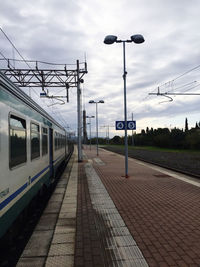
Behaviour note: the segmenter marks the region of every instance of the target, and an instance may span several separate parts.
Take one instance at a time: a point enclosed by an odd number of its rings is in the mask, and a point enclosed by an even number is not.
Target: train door
[[[52,180],[54,176],[53,161],[53,129],[51,128],[49,128],[49,158],[50,172],[50,176]]]

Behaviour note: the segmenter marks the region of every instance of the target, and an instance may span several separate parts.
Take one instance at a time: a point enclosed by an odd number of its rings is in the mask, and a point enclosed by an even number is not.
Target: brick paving
[[[132,160],[129,161],[129,173],[130,177],[126,180],[123,176],[124,172],[124,159],[115,154],[101,150],[99,158],[105,164],[99,164],[98,160],[93,160],[93,166],[104,184],[109,194],[133,237],[144,256],[149,266],[200,266],[200,188],[190,184],[181,181],[170,176],[144,166],[142,166]],[[100,246],[95,228],[93,212],[86,179],[83,174],[83,163],[80,167],[80,173],[78,189],[80,195],[78,198],[77,233],[75,266],[103,266],[103,261],[100,262],[101,258]],[[95,150],[84,149],[88,158],[92,159],[96,158]],[[86,263],[86,248],[90,255],[90,265]],[[99,265],[94,265],[94,261],[97,257]],[[95,243],[96,249],[92,250]]]
[[[93,210],[88,188],[87,179],[84,170],[84,162],[79,164],[78,187],[78,192],[77,215],[76,237],[75,252],[75,259],[74,266],[77,267],[85,266],[86,267],[95,266],[100,267],[104,266],[102,253],[95,224],[94,212]]]

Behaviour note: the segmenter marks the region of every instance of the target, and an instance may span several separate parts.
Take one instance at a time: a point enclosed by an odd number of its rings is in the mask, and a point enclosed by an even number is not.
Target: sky
[[[82,94],[82,106],[88,116],[96,115],[95,105],[87,104],[89,100],[99,101],[104,100],[105,104],[98,104],[98,115],[100,136],[105,136],[108,124],[111,138],[115,135],[123,135],[124,131],[115,131],[115,121],[124,120],[123,53],[121,42],[110,45],[103,44],[106,35],[116,35],[119,40],[126,40],[135,34],[142,34],[145,40],[143,44],[126,43],[127,95],[127,119],[132,120],[132,114],[137,126],[137,134],[143,129],[154,127],[184,128],[186,116],[188,120],[189,128],[194,127],[196,122],[200,121],[199,108],[200,95],[192,96],[171,96],[173,101],[166,97],[148,94],[158,92],[158,86],[161,93],[200,93],[200,44],[200,20],[199,16],[200,0],[170,0],[166,1],[156,0],[82,0],[15,0],[0,1],[1,6],[0,13],[0,26],[21,54],[25,59],[67,64],[76,64],[76,60],[82,62],[87,61],[88,73],[84,75],[84,82],[81,86]],[[67,127],[69,131],[77,131],[77,104],[76,88],[69,88],[69,102],[64,105],[55,104],[55,100],[43,99],[39,97],[41,91],[38,87],[33,89],[22,89],[28,94],[61,124]],[[21,59],[1,30],[0,32],[0,57]],[[95,136],[95,119],[92,119],[92,135]],[[50,95],[58,93],[55,89],[49,88]],[[22,63],[13,62],[14,67],[22,67]],[[6,61],[0,60],[0,68],[4,67]]]

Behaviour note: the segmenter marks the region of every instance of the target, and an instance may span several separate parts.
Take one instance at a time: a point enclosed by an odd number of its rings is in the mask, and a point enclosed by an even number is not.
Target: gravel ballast
[[[143,160],[150,163],[156,164],[160,166],[168,168],[188,174],[200,178],[200,153],[196,152],[174,152],[158,151],[154,151],[142,149],[135,149],[131,148],[128,152],[129,157],[135,158],[141,160]],[[122,147],[117,147],[109,146],[103,148],[123,155],[124,155],[124,150]]]

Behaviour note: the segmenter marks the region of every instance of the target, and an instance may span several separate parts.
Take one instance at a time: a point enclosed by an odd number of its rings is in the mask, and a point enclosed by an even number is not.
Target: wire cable
[[[43,61],[37,60],[25,60],[27,62],[32,63],[40,63],[49,65],[53,65],[57,66],[55,65],[62,66],[74,66],[77,64],[75,63],[55,63]],[[17,59],[13,58],[9,58],[8,60],[10,60],[18,62],[23,62],[24,60]],[[78,64],[83,64],[86,62],[81,62]],[[1,60],[2,60],[4,59],[0,59]]]
[[[6,38],[12,46],[17,52],[18,54],[22,59],[23,60],[12,59],[12,60],[17,61],[25,62],[27,66],[31,69],[31,66],[26,62],[35,62],[37,61],[25,60],[25,59],[13,43],[2,29],[0,26],[1,33],[2,32]],[[43,99],[42,99],[38,97],[38,93],[36,92],[34,88],[30,87],[28,87],[32,89],[32,90],[39,100],[43,102],[48,109],[48,106]],[[3,59],[7,61],[8,63],[10,59],[11,60],[11,59],[6,58],[2,52],[0,52],[1,56],[2,54]],[[56,120],[60,120],[61,116],[63,120],[62,123],[65,125],[64,119],[63,118],[60,112],[59,112],[60,117],[56,118]],[[41,61],[40,61],[41,63],[52,64],[53,66],[53,63],[49,63]],[[65,65],[67,64],[63,64],[61,65]],[[53,117],[55,118],[54,115]],[[56,65],[55,63],[54,65]],[[57,115],[56,113],[55,115]]]
[[[10,64],[13,68],[15,67],[11,65],[9,61],[4,55],[0,50],[0,53],[3,57],[4,58],[0,60],[6,60],[8,64]]]
[[[27,63],[25,59],[16,47],[13,43],[9,38],[6,33],[5,33],[1,27],[0,28],[1,32],[3,33],[6,38],[17,52],[19,55],[27,65],[27,67],[28,65],[30,69],[31,68],[29,64]],[[13,60],[15,60],[14,58]]]

